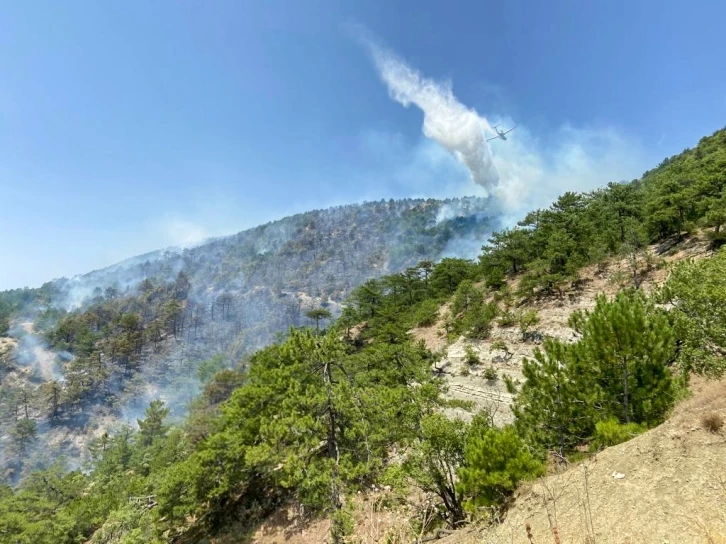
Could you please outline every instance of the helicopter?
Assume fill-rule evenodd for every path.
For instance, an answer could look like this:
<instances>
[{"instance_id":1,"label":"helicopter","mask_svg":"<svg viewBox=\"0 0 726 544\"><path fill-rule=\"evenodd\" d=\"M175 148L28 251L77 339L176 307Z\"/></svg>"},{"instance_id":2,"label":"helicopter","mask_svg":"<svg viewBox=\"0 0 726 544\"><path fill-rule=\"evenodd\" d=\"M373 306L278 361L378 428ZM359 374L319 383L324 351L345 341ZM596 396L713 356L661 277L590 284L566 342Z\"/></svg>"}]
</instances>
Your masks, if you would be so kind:
<instances>
[{"instance_id":1,"label":"helicopter","mask_svg":"<svg viewBox=\"0 0 726 544\"><path fill-rule=\"evenodd\" d=\"M507 134L512 131L516 128L516 125L514 126L510 129L506 131L502 131L497 128L500 125L495 125L493 128L497 135L491 138L488 138L487 141L491 141L497 139L507 140L506 135Z\"/></svg>"}]
</instances>

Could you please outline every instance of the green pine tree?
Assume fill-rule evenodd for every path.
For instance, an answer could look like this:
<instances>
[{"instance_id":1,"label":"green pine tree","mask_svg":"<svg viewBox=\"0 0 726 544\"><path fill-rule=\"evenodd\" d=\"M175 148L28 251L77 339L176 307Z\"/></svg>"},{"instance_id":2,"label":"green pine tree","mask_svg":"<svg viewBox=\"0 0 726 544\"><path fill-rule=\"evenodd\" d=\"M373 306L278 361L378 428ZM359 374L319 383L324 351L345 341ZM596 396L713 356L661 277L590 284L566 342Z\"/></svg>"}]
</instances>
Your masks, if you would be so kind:
<instances>
[{"instance_id":1,"label":"green pine tree","mask_svg":"<svg viewBox=\"0 0 726 544\"><path fill-rule=\"evenodd\" d=\"M457 488L462 496L468 497L467 506L471 508L479 506L501 506L513 492L522 480L536 477L544 474L544 465L534 457L524 442L517 434L512 426L502 429L473 425L466 442L464 453L464 463L457 472L459 478Z\"/></svg>"},{"instance_id":2,"label":"green pine tree","mask_svg":"<svg viewBox=\"0 0 726 544\"><path fill-rule=\"evenodd\" d=\"M718 376L726 372L726 249L722 249L710 259L681 263L675 266L667 282L658 294L658 301L672 305L671 314L678 337L681 342L678 359L683 373L694 372L707 375Z\"/></svg>"},{"instance_id":3,"label":"green pine tree","mask_svg":"<svg viewBox=\"0 0 726 544\"><path fill-rule=\"evenodd\" d=\"M542 349L535 348L533 359L524 359L522 372L526 380L517 396L513 407L517 428L531 442L562 455L568 450L587 439L593 430L596 417L593 407L597 398L597 392L586 373L580 371L574 347L553 339L546 339Z\"/></svg>"},{"instance_id":4,"label":"green pine tree","mask_svg":"<svg viewBox=\"0 0 726 544\"><path fill-rule=\"evenodd\" d=\"M611 301L601 294L592 313L573 315L572 322L583 336L576 347L582 371L591 373L602 393L603 418L613 416L623 423L645 423L652 425L661 421L674 401L674 386L668 366L675 358L675 336L665 313L657 308L640 292L621 292Z\"/></svg>"},{"instance_id":5,"label":"green pine tree","mask_svg":"<svg viewBox=\"0 0 726 544\"><path fill-rule=\"evenodd\" d=\"M145 419L137 421L140 431L141 443L144 445L151 445L154 440L163 437L167 428L164 424L164 420L169 412L169 408L165 407L164 401L159 400L154 400L148 406L145 413Z\"/></svg>"},{"instance_id":6,"label":"green pine tree","mask_svg":"<svg viewBox=\"0 0 726 544\"><path fill-rule=\"evenodd\" d=\"M420 439L404 463L404 470L414 481L419 488L440 498L448 515L449 526L455 527L457 523L465 518L462 495L457 487L456 471L463 464L467 425L461 420L451 420L444 415L436 413L422 419Z\"/></svg>"}]
</instances>

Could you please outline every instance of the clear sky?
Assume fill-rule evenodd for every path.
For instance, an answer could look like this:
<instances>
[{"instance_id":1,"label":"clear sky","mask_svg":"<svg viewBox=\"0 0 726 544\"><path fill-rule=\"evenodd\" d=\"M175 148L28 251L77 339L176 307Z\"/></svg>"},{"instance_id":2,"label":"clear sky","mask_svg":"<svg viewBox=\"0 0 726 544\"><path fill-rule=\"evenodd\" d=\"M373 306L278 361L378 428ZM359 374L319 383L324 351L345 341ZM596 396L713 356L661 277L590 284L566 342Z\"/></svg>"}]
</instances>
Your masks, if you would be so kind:
<instances>
[{"instance_id":1,"label":"clear sky","mask_svg":"<svg viewBox=\"0 0 726 544\"><path fill-rule=\"evenodd\" d=\"M374 38L424 76L451 86L458 101L485 117L519 123L511 141L491 148L502 172L519 175L524 194L534 187L586 189L610 179L633 177L726 124L726 72L723 68L725 3L710 1L567 1L485 0L434 2L426 0L148 1L101 2L76 0L71 2L0 0L0 289L38 284L55 277L85 272L141 252L170 245L193 243L206 236L230 233L298 211L335 204L392 197L458 195L477 191L464 169L444 150L422 134L422 110L393 101L360 35ZM526 204L545 205L533 197Z\"/></svg>"}]
</instances>

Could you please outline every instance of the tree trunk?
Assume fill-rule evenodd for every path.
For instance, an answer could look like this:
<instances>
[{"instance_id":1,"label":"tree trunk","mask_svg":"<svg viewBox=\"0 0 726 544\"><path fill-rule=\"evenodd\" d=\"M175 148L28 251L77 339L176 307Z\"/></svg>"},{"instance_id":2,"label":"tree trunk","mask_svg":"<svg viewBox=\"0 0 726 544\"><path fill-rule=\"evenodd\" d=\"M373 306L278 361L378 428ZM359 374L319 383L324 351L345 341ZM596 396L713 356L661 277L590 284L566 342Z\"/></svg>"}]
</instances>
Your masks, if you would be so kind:
<instances>
[{"instance_id":1,"label":"tree trunk","mask_svg":"<svg viewBox=\"0 0 726 544\"><path fill-rule=\"evenodd\" d=\"M560 415L561 415L561 404L562 406L561 397L560 386L559 381L556 386L557 395L558 411L559 413L557 419L558 439L559 451L559 455L562 456L564 455L564 436L562 422Z\"/></svg>"},{"instance_id":2,"label":"tree trunk","mask_svg":"<svg viewBox=\"0 0 726 544\"><path fill-rule=\"evenodd\" d=\"M333 405L332 392L332 376L330 362L325 362L323 371L327 397L328 428L327 439L328 456L335 461L333 467L331 478L331 503L335 515L341 510L342 506L338 481L339 451L336 432L336 413ZM331 527L331 534L334 544L338 544L343 542L343 532L340 526L340 521L334 517Z\"/></svg>"},{"instance_id":3,"label":"tree trunk","mask_svg":"<svg viewBox=\"0 0 726 544\"><path fill-rule=\"evenodd\" d=\"M623 381L624 403L625 420L626 424L630 423L629 396L629 371L627 361L626 359L623 359Z\"/></svg>"},{"instance_id":4,"label":"tree trunk","mask_svg":"<svg viewBox=\"0 0 726 544\"><path fill-rule=\"evenodd\" d=\"M23 398L25 417L27 419L29 419L28 403L27 394L27 390L23 388Z\"/></svg>"}]
</instances>

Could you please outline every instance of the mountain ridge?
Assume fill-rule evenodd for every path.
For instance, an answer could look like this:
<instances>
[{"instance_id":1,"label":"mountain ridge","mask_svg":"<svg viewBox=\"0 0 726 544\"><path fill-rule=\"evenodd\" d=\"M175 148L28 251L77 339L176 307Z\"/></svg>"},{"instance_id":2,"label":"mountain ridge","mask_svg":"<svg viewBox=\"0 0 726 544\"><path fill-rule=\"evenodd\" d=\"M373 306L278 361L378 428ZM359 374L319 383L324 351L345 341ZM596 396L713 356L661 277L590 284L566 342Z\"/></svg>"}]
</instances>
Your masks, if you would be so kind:
<instances>
[{"instance_id":1,"label":"mountain ridge","mask_svg":"<svg viewBox=\"0 0 726 544\"><path fill-rule=\"evenodd\" d=\"M111 430L112 421L133 423L152 399L161 398L171 407L173 416L182 417L190 400L201 390L196 367L217 355L228 368L288 329L308 323L306 312L318 308L337 317L350 290L369 278L401 271L421 260L438 260L449 245L460 240L484 239L492 227L487 200L474 197L457 199L410 199L381 201L309 211L273 221L185 249L166 248L148 252L81 275L53 280L34 290L17 290L0 293L0 298L26 293L29 298L13 310L10 345L4 344L0 377L6 393L0 400L0 431L13 420L13 407L30 392L30 399L21 402L41 425L40 437L60 446L54 450L80 456L87 439ZM14 479L20 472L12 469L9 478Z\"/></svg>"}]
</instances>

